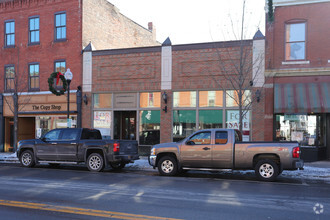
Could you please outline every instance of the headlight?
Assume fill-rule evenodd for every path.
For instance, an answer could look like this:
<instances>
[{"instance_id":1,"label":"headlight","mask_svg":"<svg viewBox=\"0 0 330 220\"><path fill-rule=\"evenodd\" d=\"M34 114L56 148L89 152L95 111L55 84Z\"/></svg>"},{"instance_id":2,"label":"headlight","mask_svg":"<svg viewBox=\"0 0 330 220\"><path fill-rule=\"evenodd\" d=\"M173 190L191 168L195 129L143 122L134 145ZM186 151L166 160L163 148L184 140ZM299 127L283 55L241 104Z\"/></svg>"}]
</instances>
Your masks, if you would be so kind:
<instances>
[{"instance_id":1,"label":"headlight","mask_svg":"<svg viewBox=\"0 0 330 220\"><path fill-rule=\"evenodd\" d=\"M155 152L155 148L152 148L150 154L151 155L156 155Z\"/></svg>"}]
</instances>

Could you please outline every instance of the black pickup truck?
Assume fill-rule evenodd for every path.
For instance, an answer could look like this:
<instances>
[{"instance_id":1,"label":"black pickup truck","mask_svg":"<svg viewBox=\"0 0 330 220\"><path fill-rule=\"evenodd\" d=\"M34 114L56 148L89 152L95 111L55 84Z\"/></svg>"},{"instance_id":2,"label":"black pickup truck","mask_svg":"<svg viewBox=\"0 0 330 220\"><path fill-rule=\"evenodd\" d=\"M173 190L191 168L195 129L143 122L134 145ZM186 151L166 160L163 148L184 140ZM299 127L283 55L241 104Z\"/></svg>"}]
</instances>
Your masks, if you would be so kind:
<instances>
[{"instance_id":1,"label":"black pickup truck","mask_svg":"<svg viewBox=\"0 0 330 220\"><path fill-rule=\"evenodd\" d=\"M25 140L19 141L18 145L17 156L24 167L32 167L37 163L47 163L54 166L60 164L72 164L85 163L90 171L101 171L106 165L110 165L114 169L121 169L127 164L135 160L139 159L138 152L138 143L134 140L103 140L99 130L95 129L79 128L64 128L51 130L39 139Z\"/></svg>"}]
</instances>

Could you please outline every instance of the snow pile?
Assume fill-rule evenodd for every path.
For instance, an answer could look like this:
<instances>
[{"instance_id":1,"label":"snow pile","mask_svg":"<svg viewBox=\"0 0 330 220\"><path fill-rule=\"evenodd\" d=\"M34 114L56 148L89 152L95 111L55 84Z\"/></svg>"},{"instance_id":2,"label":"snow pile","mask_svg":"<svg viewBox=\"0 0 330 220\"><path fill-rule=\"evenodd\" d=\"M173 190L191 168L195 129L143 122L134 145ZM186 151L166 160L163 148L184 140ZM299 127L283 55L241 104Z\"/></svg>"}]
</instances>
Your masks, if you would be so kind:
<instances>
[{"instance_id":1,"label":"snow pile","mask_svg":"<svg viewBox=\"0 0 330 220\"><path fill-rule=\"evenodd\" d=\"M16 155L16 153L0 153L0 161L3 162L17 162L19 161Z\"/></svg>"}]
</instances>

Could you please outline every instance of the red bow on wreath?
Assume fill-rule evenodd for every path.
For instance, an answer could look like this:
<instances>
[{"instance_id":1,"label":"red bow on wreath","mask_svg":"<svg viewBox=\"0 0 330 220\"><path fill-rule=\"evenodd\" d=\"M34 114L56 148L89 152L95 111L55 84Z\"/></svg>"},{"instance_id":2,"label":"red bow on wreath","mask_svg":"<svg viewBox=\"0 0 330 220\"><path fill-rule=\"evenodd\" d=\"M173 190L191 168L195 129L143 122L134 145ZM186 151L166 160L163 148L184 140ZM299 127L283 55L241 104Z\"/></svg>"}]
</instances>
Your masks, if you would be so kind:
<instances>
[{"instance_id":1,"label":"red bow on wreath","mask_svg":"<svg viewBox=\"0 0 330 220\"><path fill-rule=\"evenodd\" d=\"M60 76L62 76L64 75L60 72L58 72L56 78L56 84L57 86L60 78Z\"/></svg>"}]
</instances>

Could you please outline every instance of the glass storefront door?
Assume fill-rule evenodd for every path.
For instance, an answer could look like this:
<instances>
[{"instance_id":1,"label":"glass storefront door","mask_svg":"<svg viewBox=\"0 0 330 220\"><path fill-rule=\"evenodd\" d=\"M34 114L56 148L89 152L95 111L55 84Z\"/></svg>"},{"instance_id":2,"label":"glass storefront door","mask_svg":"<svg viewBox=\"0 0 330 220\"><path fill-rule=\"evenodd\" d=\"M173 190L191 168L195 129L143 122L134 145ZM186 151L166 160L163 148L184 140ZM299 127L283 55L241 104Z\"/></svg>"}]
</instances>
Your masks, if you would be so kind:
<instances>
[{"instance_id":1,"label":"glass storefront door","mask_svg":"<svg viewBox=\"0 0 330 220\"><path fill-rule=\"evenodd\" d=\"M114 114L114 139L134 140L136 140L136 111L115 111Z\"/></svg>"}]
</instances>

